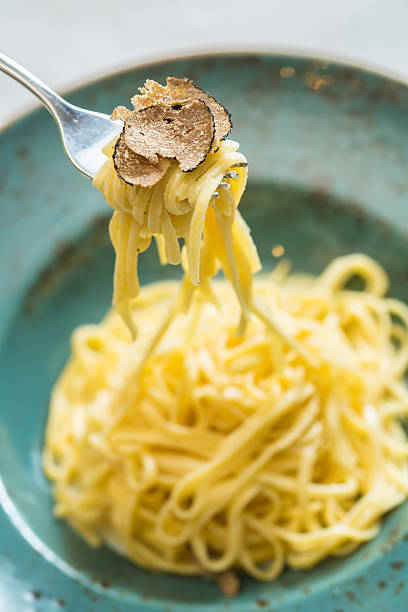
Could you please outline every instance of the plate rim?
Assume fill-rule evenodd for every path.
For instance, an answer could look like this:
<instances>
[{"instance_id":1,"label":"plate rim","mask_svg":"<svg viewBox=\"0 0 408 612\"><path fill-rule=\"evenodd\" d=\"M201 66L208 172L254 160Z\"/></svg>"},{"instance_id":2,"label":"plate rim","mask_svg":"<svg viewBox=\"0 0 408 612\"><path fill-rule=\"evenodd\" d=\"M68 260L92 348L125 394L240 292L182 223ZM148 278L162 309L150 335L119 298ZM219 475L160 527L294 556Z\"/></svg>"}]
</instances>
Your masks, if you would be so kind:
<instances>
[{"instance_id":1,"label":"plate rim","mask_svg":"<svg viewBox=\"0 0 408 612\"><path fill-rule=\"evenodd\" d=\"M246 47L234 46L228 47L224 46L208 49L202 48L196 49L182 50L178 53L166 55L165 53L151 54L133 63L128 63L100 74L96 72L94 76L75 81L60 90L55 88L56 93L65 99L83 88L99 84L108 79L123 77L134 71L168 63L173 63L178 61L189 60L246 56L275 58L282 57L289 57L293 60L308 60L312 62L317 62L333 64L373 75L385 79L401 86L408 87L408 76L375 63L362 61L357 58L344 56L334 53L321 53L317 50L313 49L308 50L297 46L276 46L272 45L263 47ZM20 110L6 118L5 123L0 125L0 137L17 123L26 119L43 108L47 108L33 95L33 102L24 104Z\"/></svg>"}]
</instances>

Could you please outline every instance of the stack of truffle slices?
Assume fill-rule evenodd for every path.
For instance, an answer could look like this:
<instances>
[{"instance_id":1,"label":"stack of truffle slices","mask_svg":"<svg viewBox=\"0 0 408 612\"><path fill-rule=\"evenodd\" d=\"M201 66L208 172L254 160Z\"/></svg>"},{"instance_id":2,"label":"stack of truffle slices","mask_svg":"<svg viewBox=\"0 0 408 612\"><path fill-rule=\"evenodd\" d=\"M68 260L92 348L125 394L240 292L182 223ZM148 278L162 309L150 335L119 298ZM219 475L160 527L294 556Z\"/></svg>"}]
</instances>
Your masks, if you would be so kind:
<instances>
[{"instance_id":1,"label":"stack of truffle slices","mask_svg":"<svg viewBox=\"0 0 408 612\"><path fill-rule=\"evenodd\" d=\"M227 137L232 127L230 115L224 107L210 95L202 90L187 78L168 77L166 87L148 79L139 94L131 99L134 108L133 112L123 106L116 107L110 117L114 120L121 119L124 123L123 130L115 146L113 161L117 174L127 183L134 186L151 187L160 181L174 158L179 164L181 171L189 172L197 168L206 158L209 152L217 150L219 142ZM235 179L239 177L232 167L225 175L225 179ZM230 188L230 184L223 180L217 188L226 190ZM215 192L212 198L217 198L219 194Z\"/></svg>"}]
</instances>

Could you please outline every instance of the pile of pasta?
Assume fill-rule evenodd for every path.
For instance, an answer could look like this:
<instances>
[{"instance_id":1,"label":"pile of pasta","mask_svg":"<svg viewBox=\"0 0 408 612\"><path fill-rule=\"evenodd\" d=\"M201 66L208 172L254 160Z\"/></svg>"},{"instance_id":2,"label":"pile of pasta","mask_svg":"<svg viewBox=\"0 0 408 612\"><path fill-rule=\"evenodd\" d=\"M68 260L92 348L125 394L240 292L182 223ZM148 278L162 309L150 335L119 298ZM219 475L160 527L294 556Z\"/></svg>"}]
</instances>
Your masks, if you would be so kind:
<instances>
[{"instance_id":1,"label":"pile of pasta","mask_svg":"<svg viewBox=\"0 0 408 612\"><path fill-rule=\"evenodd\" d=\"M205 282L192 292L188 310L181 305L188 289L173 282L153 284L142 289L139 297L131 306L131 313L138 321L139 334L135 342L129 343L127 327L113 309L100 324L80 326L72 336L72 356L53 390L44 453L44 469L54 484L55 515L66 520L92 545L109 544L142 567L182 574L216 574L238 568L260 580L273 580L285 566L307 569L329 555L345 555L377 534L381 517L408 497L408 446L401 421L408 411L408 391L404 379L408 361L408 308L400 301L386 297L388 282L382 267L363 254L336 258L318 278L290 275L284 261L269 275L255 279L253 300L274 314L275 324L293 339L292 345L252 313L241 335L235 333L241 310L230 283L214 281L215 300L209 300ZM365 289L355 292L347 288L349 279L360 276ZM157 338L157 329L173 308L172 322ZM166 224L168 208L150 222ZM117 241L120 211L111 234ZM107 197L114 193L127 187L114 184ZM168 247L166 258L179 256ZM169 202L176 191L168 186ZM167 185L179 178L172 174ZM149 350L155 337L155 351ZM202 254L200 266L207 265Z\"/></svg>"}]
</instances>

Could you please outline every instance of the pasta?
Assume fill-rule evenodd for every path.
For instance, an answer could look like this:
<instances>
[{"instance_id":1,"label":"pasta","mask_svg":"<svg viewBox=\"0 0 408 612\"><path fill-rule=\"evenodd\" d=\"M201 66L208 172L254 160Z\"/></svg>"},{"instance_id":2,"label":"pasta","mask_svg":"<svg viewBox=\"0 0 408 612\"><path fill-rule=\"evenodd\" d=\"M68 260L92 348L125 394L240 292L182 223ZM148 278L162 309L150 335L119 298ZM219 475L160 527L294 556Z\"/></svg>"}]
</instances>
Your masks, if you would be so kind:
<instances>
[{"instance_id":1,"label":"pasta","mask_svg":"<svg viewBox=\"0 0 408 612\"><path fill-rule=\"evenodd\" d=\"M72 336L72 356L53 391L44 454L44 470L54 484L56 516L65 518L92 546L106 542L143 567L187 575L207 573L216 574L237 567L260 580L274 580L286 564L293 568L309 568L329 555L345 555L378 533L381 516L405 500L408 492L408 446L400 419L408 413L408 391L404 381L408 360L408 306L387 296L388 276L374 260L359 254L335 259L318 278L288 275L284 261L268 276L256 278L253 299L274 313L275 321L304 349L298 352L256 317L251 317L242 335L237 337L234 326L241 313L231 286L224 281L213 281L220 308L207 299L207 287L194 290L189 310L180 308L190 283L156 283L143 288L131 311L137 318L140 333L134 343L128 343L126 328L118 314L112 310L100 324L79 327ZM142 360L162 320L178 304L172 325L163 331L147 361ZM364 281L364 291L349 291L346 283L356 275Z\"/></svg>"},{"instance_id":2,"label":"pasta","mask_svg":"<svg viewBox=\"0 0 408 612\"><path fill-rule=\"evenodd\" d=\"M247 227L236 208L245 188L247 173L245 157L237 151L239 145L231 140L220 143L217 151L208 154L206 160L192 172L182 172L178 164L173 162L162 179L152 189L125 184L116 173L111 157L113 150L112 145L106 151L110 158L95 178L94 184L102 193L109 204L115 211L110 223L110 236L116 252L113 301L135 338L136 330L130 312L131 301L137 297L140 291L137 272L138 255L149 247L152 235L156 237L161 263L177 265L181 262L181 252L178 238L186 238L186 266L190 282L196 287L199 283L209 292L209 279L216 274L220 265L233 283L246 317L250 298L251 276L261 268L258 256ZM233 167L239 180L229 180L230 190L219 192L219 197L214 201L212 197L227 171ZM223 243L218 242L214 234L223 236Z\"/></svg>"}]
</instances>

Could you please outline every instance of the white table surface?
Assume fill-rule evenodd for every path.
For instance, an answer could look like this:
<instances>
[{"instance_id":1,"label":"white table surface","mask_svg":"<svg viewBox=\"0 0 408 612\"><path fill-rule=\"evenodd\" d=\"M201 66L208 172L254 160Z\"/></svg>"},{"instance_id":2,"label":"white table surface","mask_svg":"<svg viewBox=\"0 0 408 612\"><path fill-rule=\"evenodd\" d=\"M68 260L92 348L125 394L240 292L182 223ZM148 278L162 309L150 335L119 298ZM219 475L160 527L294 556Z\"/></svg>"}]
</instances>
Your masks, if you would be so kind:
<instances>
[{"instance_id":1,"label":"white table surface","mask_svg":"<svg viewBox=\"0 0 408 612\"><path fill-rule=\"evenodd\" d=\"M232 49L282 49L339 58L387 70L408 79L408 0L229 0L101 0L0 0L0 48L60 91L107 72L149 59L176 55L192 51ZM34 96L0 72L0 127L13 117L36 103Z\"/></svg>"}]
</instances>

